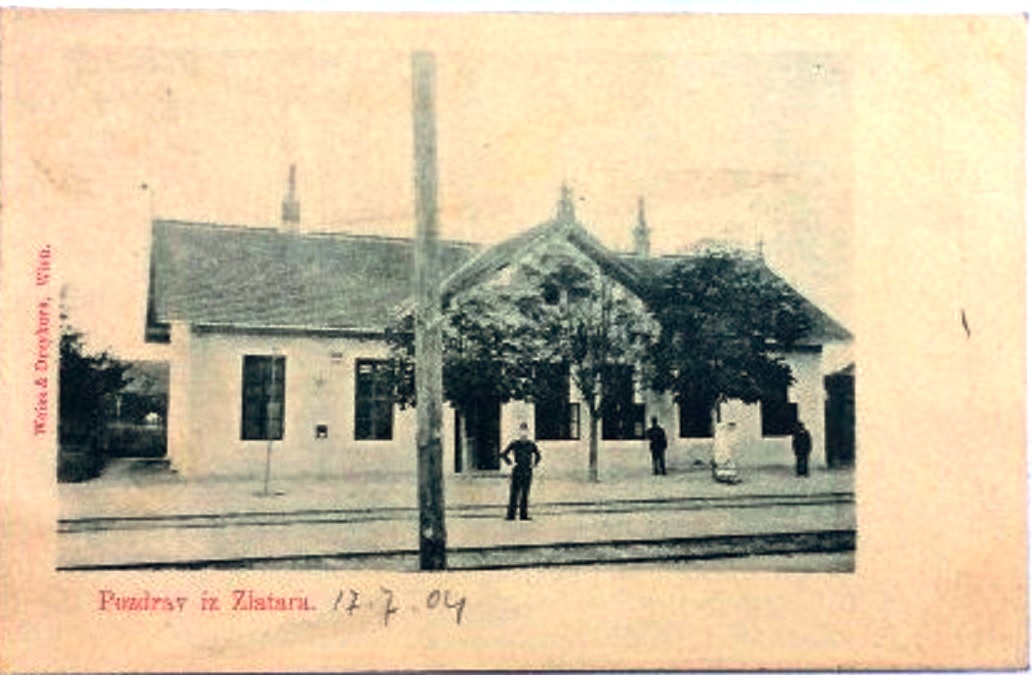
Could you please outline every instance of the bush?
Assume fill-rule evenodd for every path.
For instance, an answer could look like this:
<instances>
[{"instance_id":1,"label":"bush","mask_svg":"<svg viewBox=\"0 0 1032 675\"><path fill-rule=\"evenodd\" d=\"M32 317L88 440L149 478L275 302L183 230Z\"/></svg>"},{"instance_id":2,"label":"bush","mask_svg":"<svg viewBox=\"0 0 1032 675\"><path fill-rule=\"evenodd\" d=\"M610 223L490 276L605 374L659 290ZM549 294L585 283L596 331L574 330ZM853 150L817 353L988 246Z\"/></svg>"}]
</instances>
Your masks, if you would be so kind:
<instances>
[{"instance_id":1,"label":"bush","mask_svg":"<svg viewBox=\"0 0 1032 675\"><path fill-rule=\"evenodd\" d=\"M101 456L91 448L80 446L73 446L73 448L62 448L58 454L58 464L57 468L58 482L65 483L72 483L88 481L99 476L104 467L104 462Z\"/></svg>"},{"instance_id":2,"label":"bush","mask_svg":"<svg viewBox=\"0 0 1032 675\"><path fill-rule=\"evenodd\" d=\"M107 429L107 456L112 457L134 457L161 458L166 455L166 429L161 426L150 426L139 424L129 424L109 423Z\"/></svg>"}]
</instances>

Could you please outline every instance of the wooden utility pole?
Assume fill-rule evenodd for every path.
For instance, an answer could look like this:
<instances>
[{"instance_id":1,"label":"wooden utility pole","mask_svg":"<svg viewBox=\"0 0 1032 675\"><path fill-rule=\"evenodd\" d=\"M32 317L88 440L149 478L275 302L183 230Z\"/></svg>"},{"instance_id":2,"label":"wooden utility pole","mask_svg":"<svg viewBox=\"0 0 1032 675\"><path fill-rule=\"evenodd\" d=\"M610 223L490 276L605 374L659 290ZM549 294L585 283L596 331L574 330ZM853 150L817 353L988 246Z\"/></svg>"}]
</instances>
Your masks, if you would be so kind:
<instances>
[{"instance_id":1,"label":"wooden utility pole","mask_svg":"<svg viewBox=\"0 0 1032 675\"><path fill-rule=\"evenodd\" d=\"M417 308L415 326L415 370L417 421L418 482L420 570L440 570L446 568L446 533L444 513L443 467L441 430L443 405L441 311L438 250L436 138L434 103L435 71L433 53L416 52L412 54L414 157L417 234L415 253Z\"/></svg>"}]
</instances>

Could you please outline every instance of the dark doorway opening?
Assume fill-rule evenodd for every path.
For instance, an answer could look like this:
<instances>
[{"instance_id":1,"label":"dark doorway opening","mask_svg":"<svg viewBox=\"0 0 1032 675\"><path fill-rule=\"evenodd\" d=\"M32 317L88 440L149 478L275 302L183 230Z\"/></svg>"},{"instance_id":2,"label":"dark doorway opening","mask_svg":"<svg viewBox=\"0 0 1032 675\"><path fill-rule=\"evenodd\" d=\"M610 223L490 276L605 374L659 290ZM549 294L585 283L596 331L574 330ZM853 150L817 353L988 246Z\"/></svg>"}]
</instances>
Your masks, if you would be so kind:
<instances>
[{"instance_id":1,"label":"dark doorway opening","mask_svg":"<svg viewBox=\"0 0 1032 675\"><path fill-rule=\"evenodd\" d=\"M469 454L468 465L471 469L487 471L500 469L500 430L501 402L496 399L485 398L476 400L464 406L461 417L464 418L465 448ZM456 449L456 470L459 471L464 460L459 443Z\"/></svg>"},{"instance_id":2,"label":"dark doorway opening","mask_svg":"<svg viewBox=\"0 0 1032 675\"><path fill-rule=\"evenodd\" d=\"M838 372L826 376L824 382L827 395L825 402L825 448L828 468L851 467L855 462L855 366L851 364Z\"/></svg>"},{"instance_id":3,"label":"dark doorway opening","mask_svg":"<svg viewBox=\"0 0 1032 675\"><path fill-rule=\"evenodd\" d=\"M602 398L601 402L602 418L602 440L613 440L643 439L645 428L645 406L634 402L635 393L634 368L629 365L607 365L602 372Z\"/></svg>"}]
</instances>

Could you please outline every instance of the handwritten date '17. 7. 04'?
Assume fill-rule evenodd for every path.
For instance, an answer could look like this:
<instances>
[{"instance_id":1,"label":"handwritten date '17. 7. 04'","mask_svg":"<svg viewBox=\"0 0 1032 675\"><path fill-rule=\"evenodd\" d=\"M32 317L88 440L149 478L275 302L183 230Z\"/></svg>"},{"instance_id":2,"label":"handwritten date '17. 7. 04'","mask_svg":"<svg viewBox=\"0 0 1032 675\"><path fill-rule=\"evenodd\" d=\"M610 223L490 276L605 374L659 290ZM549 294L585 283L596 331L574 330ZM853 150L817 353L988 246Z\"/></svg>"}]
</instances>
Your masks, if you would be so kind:
<instances>
[{"instance_id":1,"label":"handwritten date '17. 7. 04'","mask_svg":"<svg viewBox=\"0 0 1032 675\"><path fill-rule=\"evenodd\" d=\"M449 590L433 589L413 603L406 603L393 590L381 587L378 593L360 592L352 588L340 589L332 609L350 616L367 612L378 613L382 618L384 626L390 626L393 618L406 613L444 613L452 617L457 625L461 625L467 603L467 598Z\"/></svg>"}]
</instances>

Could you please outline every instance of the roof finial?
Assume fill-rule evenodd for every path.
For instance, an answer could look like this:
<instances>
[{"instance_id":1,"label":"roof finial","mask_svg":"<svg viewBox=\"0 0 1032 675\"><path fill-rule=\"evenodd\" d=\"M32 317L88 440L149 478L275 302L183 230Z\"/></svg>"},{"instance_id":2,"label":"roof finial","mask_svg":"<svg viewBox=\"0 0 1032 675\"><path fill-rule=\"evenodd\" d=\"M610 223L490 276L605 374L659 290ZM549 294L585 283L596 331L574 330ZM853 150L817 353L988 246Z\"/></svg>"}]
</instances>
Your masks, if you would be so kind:
<instances>
[{"instance_id":1,"label":"roof finial","mask_svg":"<svg viewBox=\"0 0 1032 675\"><path fill-rule=\"evenodd\" d=\"M565 179L561 187L561 192L560 199L557 206L557 211L556 218L561 221L568 222L572 222L576 220L575 212L575 208L572 191Z\"/></svg>"},{"instance_id":2,"label":"roof finial","mask_svg":"<svg viewBox=\"0 0 1032 675\"><path fill-rule=\"evenodd\" d=\"M762 261L764 260L764 241L762 236L758 238L756 248L756 252L759 260Z\"/></svg>"},{"instance_id":3,"label":"roof finial","mask_svg":"<svg viewBox=\"0 0 1032 675\"><path fill-rule=\"evenodd\" d=\"M284 198L282 204L282 218L283 230L296 233L300 231L300 204L297 198L296 191L296 165L291 163L289 172L288 185L288 193Z\"/></svg>"},{"instance_id":4,"label":"roof finial","mask_svg":"<svg viewBox=\"0 0 1032 675\"><path fill-rule=\"evenodd\" d=\"M637 223L633 230L634 244L634 252L639 257L647 258L650 254L650 230L646 222L644 197L639 196L638 201L638 212Z\"/></svg>"}]
</instances>

